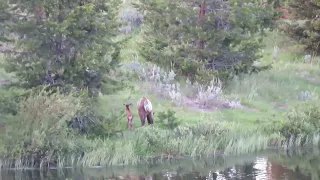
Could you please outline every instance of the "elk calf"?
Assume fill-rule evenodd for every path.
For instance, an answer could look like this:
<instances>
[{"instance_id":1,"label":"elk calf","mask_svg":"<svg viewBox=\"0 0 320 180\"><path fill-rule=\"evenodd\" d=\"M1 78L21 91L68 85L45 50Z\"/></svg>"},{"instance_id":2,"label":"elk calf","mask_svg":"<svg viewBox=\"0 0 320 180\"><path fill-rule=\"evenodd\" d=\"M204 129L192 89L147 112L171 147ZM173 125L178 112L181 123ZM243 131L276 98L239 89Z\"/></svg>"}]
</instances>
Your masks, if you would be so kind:
<instances>
[{"instance_id":1,"label":"elk calf","mask_svg":"<svg viewBox=\"0 0 320 180\"><path fill-rule=\"evenodd\" d=\"M123 104L125 107L127 122L127 128L130 129L132 128L132 124L133 116L131 111L130 110L129 106L133 104L131 103L127 104Z\"/></svg>"}]
</instances>

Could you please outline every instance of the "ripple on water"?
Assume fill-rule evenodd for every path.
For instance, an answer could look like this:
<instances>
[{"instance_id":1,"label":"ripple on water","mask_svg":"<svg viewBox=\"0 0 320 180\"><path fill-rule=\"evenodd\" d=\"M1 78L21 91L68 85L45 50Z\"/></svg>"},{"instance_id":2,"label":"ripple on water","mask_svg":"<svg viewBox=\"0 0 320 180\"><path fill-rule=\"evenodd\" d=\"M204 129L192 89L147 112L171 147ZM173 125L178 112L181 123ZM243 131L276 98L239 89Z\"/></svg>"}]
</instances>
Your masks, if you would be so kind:
<instances>
[{"instance_id":1,"label":"ripple on water","mask_svg":"<svg viewBox=\"0 0 320 180\"><path fill-rule=\"evenodd\" d=\"M320 156L311 154L296 157L282 154L281 158L272 158L264 154L260 154L260 156L253 155L232 157L225 157L219 160L208 159L189 161L191 160L181 161L178 163L151 165L147 165L123 167L101 167L97 166L78 170L68 168L57 170L59 169L52 169L45 171L26 169L22 171L6 170L2 170L1 173L0 179L17 180L40 180L51 179L64 180L68 179L81 180L98 180L102 179L127 180L275 180L307 180L312 179L311 176L307 170L312 170L316 173L318 169L304 169L307 173L302 172L303 167L312 167L310 166L303 165L303 163L310 163L310 159L312 159L312 163L320 164ZM280 153L276 153L271 155L274 157L279 157ZM281 164L290 164L290 168L284 166ZM291 169L293 168L291 167L298 168L298 170ZM319 175L317 173L312 175ZM316 168L316 166L311 166Z\"/></svg>"}]
</instances>

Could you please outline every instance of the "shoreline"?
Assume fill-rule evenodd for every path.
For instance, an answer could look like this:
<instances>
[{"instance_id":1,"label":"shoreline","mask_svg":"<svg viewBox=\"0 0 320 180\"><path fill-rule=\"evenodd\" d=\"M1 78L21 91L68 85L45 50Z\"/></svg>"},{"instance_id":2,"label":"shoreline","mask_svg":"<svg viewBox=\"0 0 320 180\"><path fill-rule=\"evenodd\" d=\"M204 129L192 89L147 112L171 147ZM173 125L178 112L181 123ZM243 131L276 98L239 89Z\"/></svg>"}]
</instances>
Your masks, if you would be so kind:
<instances>
[{"instance_id":1,"label":"shoreline","mask_svg":"<svg viewBox=\"0 0 320 180\"><path fill-rule=\"evenodd\" d=\"M271 152L275 152L277 153L282 152L286 152L287 155L291 152L296 152L312 150L317 147L307 144L303 147L293 146L289 148L284 148L289 144L284 144L281 146L271 146L251 152L235 153L231 153L227 154L224 152L217 152L206 154L197 154L193 156L183 155L156 155L151 157L149 156L142 157L136 161L138 163L132 164L125 164L99 165L95 165L89 166L83 165L83 157L78 163L80 164L60 166L56 163L48 162L54 166L41 166L43 167L38 166L36 167L19 165L18 167L14 167L14 162L21 162L21 159L11 160L4 158L5 157L0 158L0 164L1 170L44 170L67 169L98 169L118 167L138 166L149 165L157 165L170 163L174 163L178 162L182 160L193 161L203 160L207 158L207 159L211 159L216 160L220 158L240 157L247 156L257 155ZM26 161L26 164L28 164L32 161ZM66 159L67 155L66 157L60 157ZM268 140L272 142L272 139ZM8 168L8 165L12 167ZM52 161L57 161L56 159Z\"/></svg>"}]
</instances>

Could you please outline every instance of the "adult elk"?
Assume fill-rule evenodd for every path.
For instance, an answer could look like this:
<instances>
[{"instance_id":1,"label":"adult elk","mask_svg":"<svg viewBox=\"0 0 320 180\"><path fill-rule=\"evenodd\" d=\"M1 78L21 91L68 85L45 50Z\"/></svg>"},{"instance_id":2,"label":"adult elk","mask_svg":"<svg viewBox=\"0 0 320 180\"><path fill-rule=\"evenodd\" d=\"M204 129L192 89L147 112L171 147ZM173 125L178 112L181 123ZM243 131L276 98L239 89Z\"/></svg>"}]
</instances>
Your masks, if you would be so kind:
<instances>
[{"instance_id":1,"label":"adult elk","mask_svg":"<svg viewBox=\"0 0 320 180\"><path fill-rule=\"evenodd\" d=\"M127 128L130 129L132 128L132 124L133 116L129 106L133 104L131 103L127 104L123 104L125 107L127 122Z\"/></svg>"},{"instance_id":2,"label":"adult elk","mask_svg":"<svg viewBox=\"0 0 320 180\"><path fill-rule=\"evenodd\" d=\"M139 116L141 121L142 126L146 125L145 124L145 120L147 117L148 125L154 124L153 123L153 117L152 108L152 104L150 100L144 97L142 97L137 103L137 107Z\"/></svg>"}]
</instances>

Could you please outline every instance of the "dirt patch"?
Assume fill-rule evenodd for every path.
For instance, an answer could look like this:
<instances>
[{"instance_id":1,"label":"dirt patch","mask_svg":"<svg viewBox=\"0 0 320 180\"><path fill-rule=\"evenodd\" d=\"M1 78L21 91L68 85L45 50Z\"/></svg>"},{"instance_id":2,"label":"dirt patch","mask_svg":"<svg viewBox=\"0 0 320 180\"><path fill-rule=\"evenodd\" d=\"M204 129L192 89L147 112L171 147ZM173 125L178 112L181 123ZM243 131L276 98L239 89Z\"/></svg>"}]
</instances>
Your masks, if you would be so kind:
<instances>
[{"instance_id":1,"label":"dirt patch","mask_svg":"<svg viewBox=\"0 0 320 180\"><path fill-rule=\"evenodd\" d=\"M232 107L231 106L229 103L221 100L215 100L210 107L207 107L202 105L195 99L190 98L188 97L184 97L183 99L183 103L185 107L195 110L211 112L214 111L218 111L224 109L240 109L245 110L251 112L261 112L257 109L253 108L243 105Z\"/></svg>"},{"instance_id":2,"label":"dirt patch","mask_svg":"<svg viewBox=\"0 0 320 180\"><path fill-rule=\"evenodd\" d=\"M183 103L182 101L183 106L189 109L200 111L208 111L206 112L218 111L220 109L218 105L220 104L218 102L214 103L217 104L209 108L207 107L201 106L200 102L196 100L186 96L182 98Z\"/></svg>"},{"instance_id":3,"label":"dirt patch","mask_svg":"<svg viewBox=\"0 0 320 180\"><path fill-rule=\"evenodd\" d=\"M278 102L273 102L274 107L272 108L275 110L287 110L288 109L288 105L286 103Z\"/></svg>"},{"instance_id":4,"label":"dirt patch","mask_svg":"<svg viewBox=\"0 0 320 180\"><path fill-rule=\"evenodd\" d=\"M4 85L9 84L9 81L7 80L1 80L0 78L0 85Z\"/></svg>"},{"instance_id":5,"label":"dirt patch","mask_svg":"<svg viewBox=\"0 0 320 180\"><path fill-rule=\"evenodd\" d=\"M4 44L0 45L0 53L5 53L12 52L13 48L13 46L8 44Z\"/></svg>"},{"instance_id":6,"label":"dirt patch","mask_svg":"<svg viewBox=\"0 0 320 180\"><path fill-rule=\"evenodd\" d=\"M320 84L320 79L318 78L313 77L311 78L312 77L309 77L305 78L305 79L313 83Z\"/></svg>"},{"instance_id":7,"label":"dirt patch","mask_svg":"<svg viewBox=\"0 0 320 180\"><path fill-rule=\"evenodd\" d=\"M297 77L302 78L309 81L313 83L320 84L320 78L314 77L310 77L310 74L308 72L305 72L301 73L296 73Z\"/></svg>"},{"instance_id":8,"label":"dirt patch","mask_svg":"<svg viewBox=\"0 0 320 180\"><path fill-rule=\"evenodd\" d=\"M261 111L255 108L250 107L243 105L239 108L245 110L249 112L261 112Z\"/></svg>"}]
</instances>

